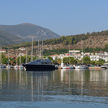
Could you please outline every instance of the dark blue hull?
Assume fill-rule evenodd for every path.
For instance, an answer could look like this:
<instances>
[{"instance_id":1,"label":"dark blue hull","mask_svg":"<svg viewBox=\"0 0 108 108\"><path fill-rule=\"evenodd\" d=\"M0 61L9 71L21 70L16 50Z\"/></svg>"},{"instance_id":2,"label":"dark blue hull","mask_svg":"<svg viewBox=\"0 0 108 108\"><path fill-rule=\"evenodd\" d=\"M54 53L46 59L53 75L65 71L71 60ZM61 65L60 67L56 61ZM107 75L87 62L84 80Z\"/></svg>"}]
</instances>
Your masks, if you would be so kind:
<instances>
[{"instance_id":1,"label":"dark blue hull","mask_svg":"<svg viewBox=\"0 0 108 108\"><path fill-rule=\"evenodd\" d=\"M53 66L51 63L51 65L49 64L45 65L47 64L43 65L45 64L41 65L29 64L23 64L24 68L25 66L26 71L46 71L55 70L56 69L54 64Z\"/></svg>"}]
</instances>

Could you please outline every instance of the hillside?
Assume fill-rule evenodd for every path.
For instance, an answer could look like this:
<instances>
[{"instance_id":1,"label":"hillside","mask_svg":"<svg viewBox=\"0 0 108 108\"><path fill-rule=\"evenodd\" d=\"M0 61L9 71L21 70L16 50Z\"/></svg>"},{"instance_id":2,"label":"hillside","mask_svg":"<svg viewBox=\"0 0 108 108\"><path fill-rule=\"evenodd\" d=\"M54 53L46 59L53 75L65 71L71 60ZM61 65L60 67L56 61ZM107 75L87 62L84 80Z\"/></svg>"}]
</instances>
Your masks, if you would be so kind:
<instances>
[{"instance_id":1,"label":"hillside","mask_svg":"<svg viewBox=\"0 0 108 108\"><path fill-rule=\"evenodd\" d=\"M0 25L0 30L5 31L14 35L15 35L25 41L31 41L31 38L33 35L34 39L35 40L44 40L48 39L57 38L59 37L59 35L46 28L41 27L30 23L22 23L24 24L10 25Z\"/></svg>"},{"instance_id":2,"label":"hillside","mask_svg":"<svg viewBox=\"0 0 108 108\"><path fill-rule=\"evenodd\" d=\"M15 44L21 42L22 42L21 38L17 37L17 36L4 31L1 31L0 29L0 46L5 45L11 44Z\"/></svg>"},{"instance_id":3,"label":"hillside","mask_svg":"<svg viewBox=\"0 0 108 108\"><path fill-rule=\"evenodd\" d=\"M80 49L84 48L82 49L87 48L104 48L107 43L108 45L108 30L104 30L106 31L97 32L82 34L77 35L63 36L57 39L53 39L47 40L44 42L48 44L53 44L59 46L59 48L67 48L65 47L70 46L71 49Z\"/></svg>"},{"instance_id":4,"label":"hillside","mask_svg":"<svg viewBox=\"0 0 108 108\"><path fill-rule=\"evenodd\" d=\"M108 31L106 30L107 31L97 32L89 33L76 35L64 36L60 37L60 38L45 40L44 43L44 49L48 50L61 49L68 49L69 51L69 47L71 49L79 49L94 48L98 48L96 49L100 48L101 50L105 48L106 45L108 45ZM15 48L16 48L24 46L25 47L31 47L31 43L24 43L16 45L12 46ZM37 46L37 44L35 41L34 44L35 45Z\"/></svg>"}]
</instances>

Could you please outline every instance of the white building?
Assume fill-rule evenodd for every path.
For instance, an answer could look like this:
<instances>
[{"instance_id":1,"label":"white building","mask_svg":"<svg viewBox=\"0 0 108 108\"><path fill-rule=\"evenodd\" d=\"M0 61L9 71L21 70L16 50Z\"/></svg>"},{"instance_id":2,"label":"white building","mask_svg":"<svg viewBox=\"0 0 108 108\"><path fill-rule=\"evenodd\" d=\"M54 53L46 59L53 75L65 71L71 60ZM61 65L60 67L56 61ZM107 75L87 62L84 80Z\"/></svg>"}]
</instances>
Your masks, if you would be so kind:
<instances>
[{"instance_id":1,"label":"white building","mask_svg":"<svg viewBox=\"0 0 108 108\"><path fill-rule=\"evenodd\" d=\"M90 60L93 61L99 61L100 57L97 55L90 55Z\"/></svg>"},{"instance_id":2,"label":"white building","mask_svg":"<svg viewBox=\"0 0 108 108\"><path fill-rule=\"evenodd\" d=\"M20 51L24 51L27 50L23 47L20 47L19 49Z\"/></svg>"},{"instance_id":3,"label":"white building","mask_svg":"<svg viewBox=\"0 0 108 108\"><path fill-rule=\"evenodd\" d=\"M4 49L0 49L0 53L6 53L6 50Z\"/></svg>"},{"instance_id":4,"label":"white building","mask_svg":"<svg viewBox=\"0 0 108 108\"><path fill-rule=\"evenodd\" d=\"M75 54L80 54L80 50L69 50L69 55L72 56L77 55Z\"/></svg>"}]
</instances>

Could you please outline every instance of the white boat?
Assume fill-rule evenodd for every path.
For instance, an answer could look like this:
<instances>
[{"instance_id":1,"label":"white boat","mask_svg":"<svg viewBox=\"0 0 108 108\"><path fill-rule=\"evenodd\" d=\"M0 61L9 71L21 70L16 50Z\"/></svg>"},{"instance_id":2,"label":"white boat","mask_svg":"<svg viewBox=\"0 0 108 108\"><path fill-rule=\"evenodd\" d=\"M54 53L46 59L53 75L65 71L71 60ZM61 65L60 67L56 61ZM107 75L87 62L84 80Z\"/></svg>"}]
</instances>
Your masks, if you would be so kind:
<instances>
[{"instance_id":1,"label":"white boat","mask_svg":"<svg viewBox=\"0 0 108 108\"><path fill-rule=\"evenodd\" d=\"M76 68L72 65L64 65L62 62L61 65L61 69L74 69Z\"/></svg>"},{"instance_id":2,"label":"white boat","mask_svg":"<svg viewBox=\"0 0 108 108\"><path fill-rule=\"evenodd\" d=\"M14 67L15 70L18 70L19 68L18 64L17 66L16 64Z\"/></svg>"},{"instance_id":3,"label":"white boat","mask_svg":"<svg viewBox=\"0 0 108 108\"><path fill-rule=\"evenodd\" d=\"M14 68L16 70L22 70L24 67L21 65L15 65Z\"/></svg>"},{"instance_id":4,"label":"white boat","mask_svg":"<svg viewBox=\"0 0 108 108\"><path fill-rule=\"evenodd\" d=\"M73 66L65 66L60 68L64 69L75 69L75 67Z\"/></svg>"},{"instance_id":5,"label":"white boat","mask_svg":"<svg viewBox=\"0 0 108 108\"><path fill-rule=\"evenodd\" d=\"M86 65L77 65L76 64L75 69L88 69L88 66Z\"/></svg>"},{"instance_id":6,"label":"white boat","mask_svg":"<svg viewBox=\"0 0 108 108\"><path fill-rule=\"evenodd\" d=\"M104 63L101 67L101 68L106 69L108 69L108 63Z\"/></svg>"},{"instance_id":7,"label":"white boat","mask_svg":"<svg viewBox=\"0 0 108 108\"><path fill-rule=\"evenodd\" d=\"M18 68L20 70L24 69L25 68L21 65L19 65Z\"/></svg>"},{"instance_id":8,"label":"white boat","mask_svg":"<svg viewBox=\"0 0 108 108\"><path fill-rule=\"evenodd\" d=\"M0 68L6 68L6 66L1 64L0 63Z\"/></svg>"},{"instance_id":9,"label":"white boat","mask_svg":"<svg viewBox=\"0 0 108 108\"><path fill-rule=\"evenodd\" d=\"M10 69L11 67L12 66L8 65L7 64L6 69Z\"/></svg>"}]
</instances>

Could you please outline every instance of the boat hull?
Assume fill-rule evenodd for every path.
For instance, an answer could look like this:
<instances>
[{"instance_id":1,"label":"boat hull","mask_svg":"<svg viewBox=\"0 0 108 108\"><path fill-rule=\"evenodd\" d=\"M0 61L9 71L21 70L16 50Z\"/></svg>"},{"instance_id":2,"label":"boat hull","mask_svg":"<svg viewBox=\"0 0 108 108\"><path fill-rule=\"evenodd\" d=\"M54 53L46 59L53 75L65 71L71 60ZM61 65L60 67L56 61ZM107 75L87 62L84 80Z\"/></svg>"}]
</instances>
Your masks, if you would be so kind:
<instances>
[{"instance_id":1,"label":"boat hull","mask_svg":"<svg viewBox=\"0 0 108 108\"><path fill-rule=\"evenodd\" d=\"M77 65L79 66L75 66L75 69L88 69L88 66L82 65Z\"/></svg>"},{"instance_id":2,"label":"boat hull","mask_svg":"<svg viewBox=\"0 0 108 108\"><path fill-rule=\"evenodd\" d=\"M75 69L75 67L71 66L65 66L61 67L61 69Z\"/></svg>"},{"instance_id":3,"label":"boat hull","mask_svg":"<svg viewBox=\"0 0 108 108\"><path fill-rule=\"evenodd\" d=\"M55 70L56 69L55 65L49 65L51 64L47 65L49 64L45 65L40 65L28 64L23 64L24 68L25 66L26 71L44 71Z\"/></svg>"}]
</instances>

